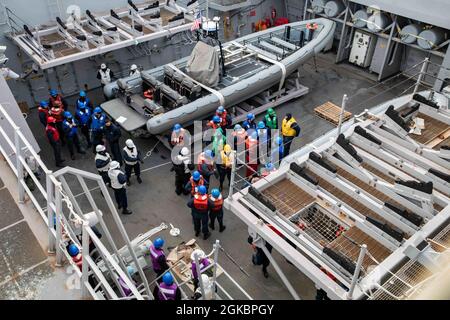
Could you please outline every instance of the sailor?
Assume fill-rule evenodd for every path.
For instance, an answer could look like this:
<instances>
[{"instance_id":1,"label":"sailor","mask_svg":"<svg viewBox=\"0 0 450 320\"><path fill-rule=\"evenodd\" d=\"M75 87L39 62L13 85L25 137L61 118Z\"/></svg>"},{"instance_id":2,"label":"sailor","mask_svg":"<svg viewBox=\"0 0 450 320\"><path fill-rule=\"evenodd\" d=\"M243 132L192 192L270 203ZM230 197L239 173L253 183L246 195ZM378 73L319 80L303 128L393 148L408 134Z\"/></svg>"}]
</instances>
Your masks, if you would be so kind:
<instances>
[{"instance_id":1,"label":"sailor","mask_svg":"<svg viewBox=\"0 0 450 320\"><path fill-rule=\"evenodd\" d=\"M282 122L282 133L283 137L284 153L284 157L289 156L290 152L291 145L295 137L298 137L300 134L300 128L297 122L293 116L292 118L292 114L288 113Z\"/></svg>"},{"instance_id":2,"label":"sailor","mask_svg":"<svg viewBox=\"0 0 450 320\"><path fill-rule=\"evenodd\" d=\"M157 238L149 248L151 261L152 261L152 267L158 278L165 272L169 269L166 258L163 248L164 244L164 239L160 238Z\"/></svg>"},{"instance_id":3,"label":"sailor","mask_svg":"<svg viewBox=\"0 0 450 320\"><path fill-rule=\"evenodd\" d=\"M202 175L198 171L194 171L190 179L186 185L185 186L185 190L188 192L190 192L192 197L194 197L198 192L198 188L201 186L205 186L206 184L206 182Z\"/></svg>"},{"instance_id":4,"label":"sailor","mask_svg":"<svg viewBox=\"0 0 450 320\"><path fill-rule=\"evenodd\" d=\"M191 162L190 152L187 147L183 147L179 155L177 155L173 161L173 166L172 171L175 171L175 184L176 188L175 191L177 195L182 195L180 194L188 195L189 191L185 190L185 185L189 182L190 176L190 170L194 170L194 166Z\"/></svg>"},{"instance_id":5,"label":"sailor","mask_svg":"<svg viewBox=\"0 0 450 320\"><path fill-rule=\"evenodd\" d=\"M198 193L188 202L187 206L192 210L191 212L193 219L195 234L196 237L198 237L201 231L203 234L203 239L206 240L210 237L210 233L208 227L208 222L209 218L208 214L210 209L214 206L207 194L207 190L205 186L198 186Z\"/></svg>"},{"instance_id":6,"label":"sailor","mask_svg":"<svg viewBox=\"0 0 450 320\"><path fill-rule=\"evenodd\" d=\"M261 148L260 152L261 156L269 154L268 151L269 151L270 143L269 131L263 121L258 122L257 132L259 143L259 147Z\"/></svg>"},{"instance_id":7,"label":"sailor","mask_svg":"<svg viewBox=\"0 0 450 320\"><path fill-rule=\"evenodd\" d=\"M76 120L75 120L70 112L66 111L64 114L65 119L63 122L63 128L65 135L67 139L67 143L68 147L71 157L72 160L75 160L74 145L79 154L85 154L85 150L82 150L78 135L78 124Z\"/></svg>"},{"instance_id":8,"label":"sailor","mask_svg":"<svg viewBox=\"0 0 450 320\"><path fill-rule=\"evenodd\" d=\"M153 293L154 296L157 301L174 301L181 300L181 292L177 285L174 281L172 274L168 272L163 275L162 280L162 282L158 284L160 285L155 286Z\"/></svg>"},{"instance_id":9,"label":"sailor","mask_svg":"<svg viewBox=\"0 0 450 320\"><path fill-rule=\"evenodd\" d=\"M131 290L122 278L123 277L119 277L118 280L119 283L125 295L125 297L131 296L132 295L132 291ZM127 266L127 273L130 279L132 276L135 272L134 268L131 266ZM134 285L136 285L135 281L133 280L131 280Z\"/></svg>"},{"instance_id":10,"label":"sailor","mask_svg":"<svg viewBox=\"0 0 450 320\"><path fill-rule=\"evenodd\" d=\"M267 268L270 264L270 260L262 249L253 244L254 239L250 236L248 238L248 243L251 245L255 252L252 257L252 261L254 265L262 265L262 271L265 278L269 277L268 271L267 273ZM273 252L272 251L272 247L268 242L264 241L264 244L269 253Z\"/></svg>"},{"instance_id":11,"label":"sailor","mask_svg":"<svg viewBox=\"0 0 450 320\"><path fill-rule=\"evenodd\" d=\"M201 280L203 285L203 289L205 294L205 297L203 297L201 288L199 287L195 290L193 298L193 300L200 300L202 297L202 300L213 300L214 298L214 287L213 283L208 275L204 274L201 275Z\"/></svg>"},{"instance_id":12,"label":"sailor","mask_svg":"<svg viewBox=\"0 0 450 320\"><path fill-rule=\"evenodd\" d=\"M69 255L72 259L73 263L81 270L82 270L82 255L77 245L73 243L72 243L67 247L67 251Z\"/></svg>"},{"instance_id":13,"label":"sailor","mask_svg":"<svg viewBox=\"0 0 450 320\"><path fill-rule=\"evenodd\" d=\"M62 123L64 119L64 110L63 106L60 101L55 100L51 106L49 113L49 116L53 117L55 119L56 123L56 127L60 135L60 139L63 147L65 144L65 137L63 128Z\"/></svg>"},{"instance_id":14,"label":"sailor","mask_svg":"<svg viewBox=\"0 0 450 320\"><path fill-rule=\"evenodd\" d=\"M95 164L99 174L102 178L104 182L107 186L111 186L111 181L108 174L109 169L111 161L112 161L111 156L106 151L106 149L104 145L98 145L96 148Z\"/></svg>"},{"instance_id":15,"label":"sailor","mask_svg":"<svg viewBox=\"0 0 450 320\"><path fill-rule=\"evenodd\" d=\"M214 154L212 150L205 150L205 151L199 154L197 163L198 165L198 170L205 180L208 186L210 184L210 180L211 176L216 175L217 175L217 171L215 167L214 160Z\"/></svg>"},{"instance_id":16,"label":"sailor","mask_svg":"<svg viewBox=\"0 0 450 320\"><path fill-rule=\"evenodd\" d=\"M223 190L223 185L226 177L227 179L228 177L228 181L230 184L232 170L232 166L234 159L234 155L232 151L232 149L230 145L225 145L223 149L220 154L220 161L217 165L217 170L219 174L220 188L220 190Z\"/></svg>"},{"instance_id":17,"label":"sailor","mask_svg":"<svg viewBox=\"0 0 450 320\"><path fill-rule=\"evenodd\" d=\"M55 162L57 167L63 167L62 163L66 161L61 158L61 146L60 135L56 127L56 121L53 117L49 116L47 120L46 133L47 137L52 148L54 153Z\"/></svg>"},{"instance_id":18,"label":"sailor","mask_svg":"<svg viewBox=\"0 0 450 320\"><path fill-rule=\"evenodd\" d=\"M245 154L246 142L248 135L247 131L240 125L236 123L233 133L232 133L234 141L234 150L236 150L237 154L237 159L238 163L244 163L245 161Z\"/></svg>"},{"instance_id":19,"label":"sailor","mask_svg":"<svg viewBox=\"0 0 450 320\"><path fill-rule=\"evenodd\" d=\"M246 177L250 179L256 174L257 174L259 161L258 156L258 136L256 131L253 131L253 132L248 138L246 142L246 161L247 165L246 173Z\"/></svg>"},{"instance_id":20,"label":"sailor","mask_svg":"<svg viewBox=\"0 0 450 320\"><path fill-rule=\"evenodd\" d=\"M269 130L277 130L278 128L278 119L274 109L270 108L267 110L267 114L265 115L264 122L266 126Z\"/></svg>"},{"instance_id":21,"label":"sailor","mask_svg":"<svg viewBox=\"0 0 450 320\"><path fill-rule=\"evenodd\" d=\"M104 139L104 129L106 122L106 115L101 111L103 110L99 107L98 107L94 109L94 114L92 115L91 122L91 140L93 147L94 152L95 152L96 146L100 144L104 144L103 137Z\"/></svg>"},{"instance_id":22,"label":"sailor","mask_svg":"<svg viewBox=\"0 0 450 320\"><path fill-rule=\"evenodd\" d=\"M195 291L198 287L199 277L197 271L197 266L195 261L195 257L197 257L198 261L199 261L200 273L203 273L208 267L211 263L203 250L199 249L195 249L192 253L190 257L191 259L191 270L194 287Z\"/></svg>"},{"instance_id":23,"label":"sailor","mask_svg":"<svg viewBox=\"0 0 450 320\"><path fill-rule=\"evenodd\" d=\"M76 112L82 108L88 108L92 110L93 106L90 100L87 96L85 91L80 91L78 101L77 99L76 106Z\"/></svg>"},{"instance_id":24,"label":"sailor","mask_svg":"<svg viewBox=\"0 0 450 320\"><path fill-rule=\"evenodd\" d=\"M179 146L184 146L186 131L180 124L175 124L171 136L170 144L171 142L172 147Z\"/></svg>"},{"instance_id":25,"label":"sailor","mask_svg":"<svg viewBox=\"0 0 450 320\"><path fill-rule=\"evenodd\" d=\"M123 162L122 155L119 144L121 136L122 136L120 128L116 125L112 123L111 119L107 119L105 123L105 136L106 140L108 143L112 156L114 160L119 162L120 166L122 166Z\"/></svg>"},{"instance_id":26,"label":"sailor","mask_svg":"<svg viewBox=\"0 0 450 320\"><path fill-rule=\"evenodd\" d=\"M230 129L232 125L232 121L231 117L222 105L216 111L216 115L220 117L221 119L221 127L226 130L226 129Z\"/></svg>"},{"instance_id":27,"label":"sailor","mask_svg":"<svg viewBox=\"0 0 450 320\"><path fill-rule=\"evenodd\" d=\"M102 87L103 87L111 83L112 79L113 77L114 79L114 75L110 68L109 69L105 63L104 63L102 64L101 65L99 71L98 69L97 78L101 81Z\"/></svg>"},{"instance_id":28,"label":"sailor","mask_svg":"<svg viewBox=\"0 0 450 320\"><path fill-rule=\"evenodd\" d=\"M214 131L214 134L212 138L212 150L215 156L216 155L220 154L220 151L223 150L224 145L227 143L227 139L225 134L224 133L224 129L220 128L219 128Z\"/></svg>"},{"instance_id":29,"label":"sailor","mask_svg":"<svg viewBox=\"0 0 450 320\"><path fill-rule=\"evenodd\" d=\"M216 115L212 118L212 120L208 122L207 126L212 129L215 130L222 127L222 120L220 116Z\"/></svg>"},{"instance_id":30,"label":"sailor","mask_svg":"<svg viewBox=\"0 0 450 320\"><path fill-rule=\"evenodd\" d=\"M242 127L247 131L249 131L251 129L256 130L257 126L255 120L255 115L253 113L249 113L247 116L247 120L245 121L244 122Z\"/></svg>"},{"instance_id":31,"label":"sailor","mask_svg":"<svg viewBox=\"0 0 450 320\"><path fill-rule=\"evenodd\" d=\"M276 168L272 163L267 163L261 170L261 177L265 178L266 177L272 173L278 170Z\"/></svg>"},{"instance_id":32,"label":"sailor","mask_svg":"<svg viewBox=\"0 0 450 320\"><path fill-rule=\"evenodd\" d=\"M132 66L131 64L129 76L137 76L141 74L139 69L138 68L136 64L133 64Z\"/></svg>"},{"instance_id":33,"label":"sailor","mask_svg":"<svg viewBox=\"0 0 450 320\"><path fill-rule=\"evenodd\" d=\"M47 119L49 115L49 105L47 101L46 100L42 100L44 101L41 101L39 107L38 106L38 111L39 119L43 126L45 127L47 124Z\"/></svg>"},{"instance_id":34,"label":"sailor","mask_svg":"<svg viewBox=\"0 0 450 320\"><path fill-rule=\"evenodd\" d=\"M57 105L61 107L65 110L67 110L68 106L67 101L59 94L57 90L51 89L50 92L49 104L50 108L51 108Z\"/></svg>"},{"instance_id":35,"label":"sailor","mask_svg":"<svg viewBox=\"0 0 450 320\"><path fill-rule=\"evenodd\" d=\"M210 225L209 225L212 230L215 230L215 221L217 218L217 220L219 224L219 232L222 233L226 228L223 223L223 218L224 214L223 209L223 197L219 189L213 189L210 196L210 199L212 203L212 206L209 211Z\"/></svg>"},{"instance_id":36,"label":"sailor","mask_svg":"<svg viewBox=\"0 0 450 320\"><path fill-rule=\"evenodd\" d=\"M91 116L92 111L89 107L85 106L81 106L76 112L75 116L78 122L80 130L82 134L85 138L87 142L87 146L89 149L92 145L90 137L90 132L89 134L90 129L92 114Z\"/></svg>"},{"instance_id":37,"label":"sailor","mask_svg":"<svg viewBox=\"0 0 450 320\"><path fill-rule=\"evenodd\" d=\"M132 185L130 180L133 170L137 178L138 183L141 184L142 180L140 176L141 174L140 164L145 163L141 159L140 153L132 140L128 139L125 144L127 145L123 149L123 156L125 164L125 171L127 178L127 186Z\"/></svg>"},{"instance_id":38,"label":"sailor","mask_svg":"<svg viewBox=\"0 0 450 320\"><path fill-rule=\"evenodd\" d=\"M128 211L128 206L126 190L126 183L127 179L125 174L120 170L120 164L116 161L112 161L110 164L110 168L108 172L108 175L111 182L111 187L113 188L116 201L118 205L118 210L122 209L122 214L127 215L133 214L129 209Z\"/></svg>"}]
</instances>

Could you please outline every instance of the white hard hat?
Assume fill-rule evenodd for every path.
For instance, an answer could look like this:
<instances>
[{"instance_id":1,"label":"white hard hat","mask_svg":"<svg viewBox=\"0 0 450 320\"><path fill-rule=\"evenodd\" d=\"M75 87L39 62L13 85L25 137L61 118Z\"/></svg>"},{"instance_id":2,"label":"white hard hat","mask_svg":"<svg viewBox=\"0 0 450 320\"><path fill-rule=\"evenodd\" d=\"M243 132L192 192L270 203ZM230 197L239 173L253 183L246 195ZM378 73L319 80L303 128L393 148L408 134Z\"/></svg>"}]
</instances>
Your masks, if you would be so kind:
<instances>
[{"instance_id":1,"label":"white hard hat","mask_svg":"<svg viewBox=\"0 0 450 320\"><path fill-rule=\"evenodd\" d=\"M187 147L183 147L185 148L182 148L181 152L180 152L182 156L186 156L189 155L190 152L188 148Z\"/></svg>"},{"instance_id":2,"label":"white hard hat","mask_svg":"<svg viewBox=\"0 0 450 320\"><path fill-rule=\"evenodd\" d=\"M106 147L103 145L99 144L98 146L97 144L96 151L97 152L102 152L106 150Z\"/></svg>"},{"instance_id":3,"label":"white hard hat","mask_svg":"<svg viewBox=\"0 0 450 320\"><path fill-rule=\"evenodd\" d=\"M137 65L134 64L130 66L132 67L130 68L132 71L137 70L138 66L137 68Z\"/></svg>"},{"instance_id":4,"label":"white hard hat","mask_svg":"<svg viewBox=\"0 0 450 320\"><path fill-rule=\"evenodd\" d=\"M106 69L107 67L105 63L102 63L100 67L102 68L100 69Z\"/></svg>"},{"instance_id":5,"label":"white hard hat","mask_svg":"<svg viewBox=\"0 0 450 320\"><path fill-rule=\"evenodd\" d=\"M110 170L112 170L120 168L120 166L119 162L115 161L112 161L110 164Z\"/></svg>"},{"instance_id":6,"label":"white hard hat","mask_svg":"<svg viewBox=\"0 0 450 320\"><path fill-rule=\"evenodd\" d=\"M134 148L135 146L134 142L130 139L127 139L125 143L128 148Z\"/></svg>"},{"instance_id":7,"label":"white hard hat","mask_svg":"<svg viewBox=\"0 0 450 320\"><path fill-rule=\"evenodd\" d=\"M208 275L204 274L201 275L202 282L204 287L207 288L210 286L210 277L209 279Z\"/></svg>"},{"instance_id":8,"label":"white hard hat","mask_svg":"<svg viewBox=\"0 0 450 320\"><path fill-rule=\"evenodd\" d=\"M193 251L191 255L191 260L194 261L195 261L195 257L197 254L197 258L200 259L206 258L205 257L205 255L204 251L200 249L197 249Z\"/></svg>"}]
</instances>

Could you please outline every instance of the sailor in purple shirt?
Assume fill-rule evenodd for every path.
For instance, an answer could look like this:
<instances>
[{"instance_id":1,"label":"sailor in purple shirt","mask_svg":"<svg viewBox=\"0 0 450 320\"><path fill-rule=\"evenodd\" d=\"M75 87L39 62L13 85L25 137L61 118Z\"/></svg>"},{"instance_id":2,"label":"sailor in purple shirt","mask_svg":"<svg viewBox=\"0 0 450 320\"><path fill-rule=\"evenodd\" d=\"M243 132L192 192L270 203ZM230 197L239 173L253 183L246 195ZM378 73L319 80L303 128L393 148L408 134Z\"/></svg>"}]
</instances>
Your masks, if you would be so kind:
<instances>
[{"instance_id":1,"label":"sailor in purple shirt","mask_svg":"<svg viewBox=\"0 0 450 320\"><path fill-rule=\"evenodd\" d=\"M118 281L126 297L131 296L132 292L131 290L125 282L120 276L118 280ZM131 266L127 266L127 272L131 279L132 276L135 272L134 268ZM136 284L132 279L133 284L135 284L136 286Z\"/></svg>"},{"instance_id":2,"label":"sailor in purple shirt","mask_svg":"<svg viewBox=\"0 0 450 320\"><path fill-rule=\"evenodd\" d=\"M191 268L194 286L194 290L196 290L197 289L199 280L198 279L197 269L195 261L195 256L196 254L200 264L200 271L203 272L211 263L207 257L206 256L203 250L197 249L192 252L191 257L192 262L191 263Z\"/></svg>"}]
</instances>

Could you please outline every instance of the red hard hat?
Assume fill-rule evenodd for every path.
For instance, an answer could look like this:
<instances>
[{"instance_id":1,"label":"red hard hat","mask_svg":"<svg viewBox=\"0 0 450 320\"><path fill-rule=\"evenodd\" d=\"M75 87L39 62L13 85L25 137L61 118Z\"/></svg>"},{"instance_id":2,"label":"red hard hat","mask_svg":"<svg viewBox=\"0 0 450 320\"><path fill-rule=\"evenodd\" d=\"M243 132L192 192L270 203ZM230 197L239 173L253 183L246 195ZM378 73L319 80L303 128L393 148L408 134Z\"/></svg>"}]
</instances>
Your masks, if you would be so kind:
<instances>
[{"instance_id":1,"label":"red hard hat","mask_svg":"<svg viewBox=\"0 0 450 320\"><path fill-rule=\"evenodd\" d=\"M48 117L47 119L47 123L56 123L56 119L53 117Z\"/></svg>"}]
</instances>

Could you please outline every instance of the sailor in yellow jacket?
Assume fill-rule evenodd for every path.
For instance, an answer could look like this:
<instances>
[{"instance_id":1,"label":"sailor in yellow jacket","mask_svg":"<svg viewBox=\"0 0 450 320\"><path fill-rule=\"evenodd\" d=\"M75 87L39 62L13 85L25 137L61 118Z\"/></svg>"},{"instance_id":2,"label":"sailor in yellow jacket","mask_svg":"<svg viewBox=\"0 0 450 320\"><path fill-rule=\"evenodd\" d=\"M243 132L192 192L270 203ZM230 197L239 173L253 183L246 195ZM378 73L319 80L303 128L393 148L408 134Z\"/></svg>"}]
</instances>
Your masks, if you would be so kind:
<instances>
[{"instance_id":1,"label":"sailor in yellow jacket","mask_svg":"<svg viewBox=\"0 0 450 320\"><path fill-rule=\"evenodd\" d=\"M288 113L285 117L282 122L282 131L284 150L284 157L288 156L290 152L291 145L294 139L294 138L299 136L301 130L297 122L293 116L292 118L292 114Z\"/></svg>"}]
</instances>

